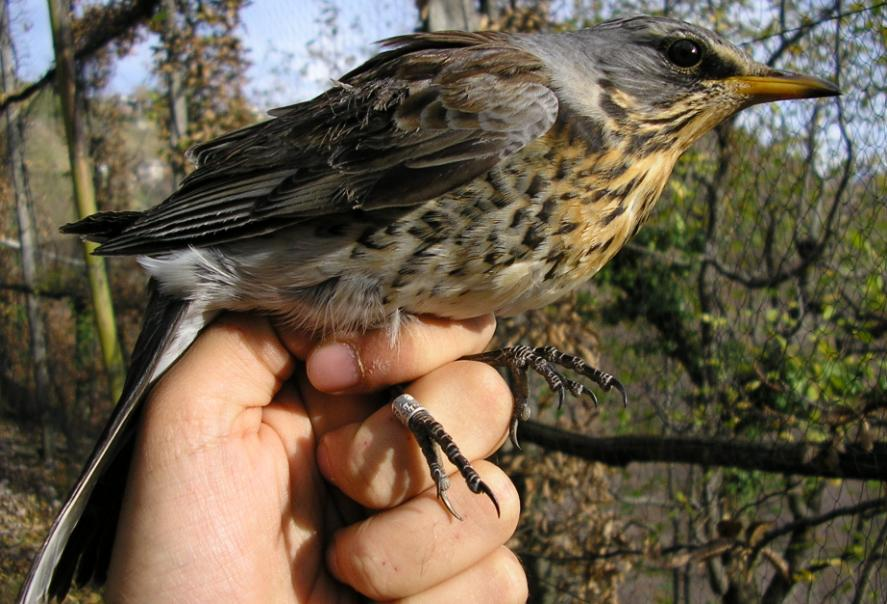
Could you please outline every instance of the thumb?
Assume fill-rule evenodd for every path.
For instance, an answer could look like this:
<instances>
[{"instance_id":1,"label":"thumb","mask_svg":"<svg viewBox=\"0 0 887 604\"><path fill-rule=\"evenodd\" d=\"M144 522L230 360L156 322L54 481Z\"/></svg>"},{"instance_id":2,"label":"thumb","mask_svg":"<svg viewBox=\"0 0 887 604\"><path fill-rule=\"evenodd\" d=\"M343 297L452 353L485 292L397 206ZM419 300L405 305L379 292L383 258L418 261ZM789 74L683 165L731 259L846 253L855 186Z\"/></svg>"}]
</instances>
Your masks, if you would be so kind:
<instances>
[{"instance_id":1,"label":"thumb","mask_svg":"<svg viewBox=\"0 0 887 604\"><path fill-rule=\"evenodd\" d=\"M470 319L458 321L422 316L413 318L400 328L395 342L387 329L377 329L361 335L320 343L309 352L306 359L306 372L313 386L322 392L349 393L375 391L394 384L409 382L463 356L483 351L492 337L495 327L495 318L490 314Z\"/></svg>"}]
</instances>

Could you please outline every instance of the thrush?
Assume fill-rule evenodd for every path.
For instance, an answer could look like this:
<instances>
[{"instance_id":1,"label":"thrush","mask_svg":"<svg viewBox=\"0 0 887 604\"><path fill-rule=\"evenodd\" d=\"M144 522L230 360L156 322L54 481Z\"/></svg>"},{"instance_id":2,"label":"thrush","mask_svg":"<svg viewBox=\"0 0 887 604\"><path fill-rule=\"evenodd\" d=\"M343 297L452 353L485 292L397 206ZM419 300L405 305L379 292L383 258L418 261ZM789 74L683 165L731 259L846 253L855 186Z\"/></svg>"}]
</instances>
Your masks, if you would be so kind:
<instances>
[{"instance_id":1,"label":"thrush","mask_svg":"<svg viewBox=\"0 0 887 604\"><path fill-rule=\"evenodd\" d=\"M424 33L384 41L385 50L334 83L332 88L312 100L271 111L272 119L194 147L188 154L197 167L168 199L144 212L98 213L62 229L100 243L98 255L135 255L149 275L152 294L123 393L87 466L50 531L21 593L27 602L65 594L75 573L78 581L101 579L107 564L139 411L150 387L183 352L216 313L225 310L265 313L324 338L384 327L395 343L400 325L416 314L462 319L490 313L510 315L549 304L593 276L647 220L680 154L702 135L743 108L765 101L837 95L833 83L760 65L714 32L668 18L634 17L609 21L585 30L557 34ZM553 348L518 346L474 357L508 369L516 386L512 437L517 420L526 414L526 370L536 370L561 394L591 395L581 375L605 388L623 389L615 378ZM440 453L452 460L473 491L494 497L440 425L408 394L394 398L395 412L416 435L445 505L447 481Z\"/></svg>"}]
</instances>

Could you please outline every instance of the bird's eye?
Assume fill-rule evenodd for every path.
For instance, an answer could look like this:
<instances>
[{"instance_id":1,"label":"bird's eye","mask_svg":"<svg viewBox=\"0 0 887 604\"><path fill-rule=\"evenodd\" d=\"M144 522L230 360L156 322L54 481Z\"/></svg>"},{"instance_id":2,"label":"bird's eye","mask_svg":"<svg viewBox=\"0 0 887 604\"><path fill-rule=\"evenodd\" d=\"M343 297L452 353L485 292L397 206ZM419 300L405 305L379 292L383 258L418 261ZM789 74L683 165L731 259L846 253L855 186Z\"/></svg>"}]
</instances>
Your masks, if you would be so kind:
<instances>
[{"instance_id":1,"label":"bird's eye","mask_svg":"<svg viewBox=\"0 0 887 604\"><path fill-rule=\"evenodd\" d=\"M692 40L686 39L679 39L668 46L666 53L669 60L678 67L687 68L693 67L701 62L703 54L703 50L700 44Z\"/></svg>"}]
</instances>

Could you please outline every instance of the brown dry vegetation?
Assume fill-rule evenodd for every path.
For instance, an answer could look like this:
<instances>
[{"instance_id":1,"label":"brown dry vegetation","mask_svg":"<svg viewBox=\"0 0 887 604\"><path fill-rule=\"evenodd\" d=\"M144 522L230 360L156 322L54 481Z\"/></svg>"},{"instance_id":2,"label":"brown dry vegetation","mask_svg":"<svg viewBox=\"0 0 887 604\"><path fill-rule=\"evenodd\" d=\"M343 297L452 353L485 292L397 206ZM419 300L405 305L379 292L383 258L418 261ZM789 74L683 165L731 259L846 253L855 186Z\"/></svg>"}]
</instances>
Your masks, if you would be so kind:
<instances>
[{"instance_id":1,"label":"brown dry vegetation","mask_svg":"<svg viewBox=\"0 0 887 604\"><path fill-rule=\"evenodd\" d=\"M593 601L882 602L887 594L887 500L885 496L887 433L887 164L884 159L887 64L884 4L721 2L517 2L502 14L494 10L507 3L484 2L483 26L503 30L557 29L596 21L615 12L662 12L717 28L773 64L839 80L846 93L840 101L759 108L724 126L686 155L649 226L588 287L558 304L499 324L497 343L552 343L618 374L629 390L630 406L622 409L617 394L601 395L600 407L570 400L560 411L539 379L532 382L533 418L577 437L573 453L535 445L528 426L521 451L506 447L496 456L521 491L524 513L512 546L525 562L537 602ZM34 381L12 196L5 174L0 176L0 424L0 601L11 599L31 556L110 409L77 243L59 237L56 226L73 218L63 137L49 88L13 106L22 107L28 135L25 153L41 246L40 306L46 325L55 404L48 415L35 414ZM145 207L161 199L170 186L169 160L189 144L252 119L244 104L241 42L226 37L215 54L167 35L170 53L157 52L158 87L125 104L92 90L88 114L97 185L104 208ZM130 260L110 264L118 325L128 351L138 330L145 279ZM189 114L215 117L190 124L185 139L171 140L164 80L184 61L183 82L207 108L190 107ZM731 445L801 453L788 471L763 462L751 468L729 459ZM639 438L642 444L608 467L590 452L601 436ZM714 464L672 463L667 443L692 443L729 458ZM853 456L875 468L864 481L820 471ZM98 90L115 58L110 52L97 55L83 76ZM211 18L230 37L236 34L226 19L239 3L219 1ZM202 13L181 14L182 31L193 35ZM335 25L336 1L318 0L326 9L324 26ZM46 459L41 427L50 428L53 455ZM145 177L161 156L164 171L157 181ZM213 69L202 72L192 62L211 56ZM165 22L156 18L149 25L162 33ZM199 75L217 74L214 83L202 82ZM124 53L131 35L117 47Z\"/></svg>"}]
</instances>

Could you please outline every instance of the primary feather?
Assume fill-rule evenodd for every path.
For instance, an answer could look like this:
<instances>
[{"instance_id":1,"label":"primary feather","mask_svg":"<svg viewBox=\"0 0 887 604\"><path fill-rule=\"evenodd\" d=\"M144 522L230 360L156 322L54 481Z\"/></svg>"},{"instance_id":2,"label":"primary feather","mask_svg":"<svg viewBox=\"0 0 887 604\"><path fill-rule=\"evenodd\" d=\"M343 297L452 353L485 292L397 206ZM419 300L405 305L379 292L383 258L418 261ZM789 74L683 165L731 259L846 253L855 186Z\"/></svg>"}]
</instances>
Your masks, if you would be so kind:
<instances>
[{"instance_id":1,"label":"primary feather","mask_svg":"<svg viewBox=\"0 0 887 604\"><path fill-rule=\"evenodd\" d=\"M124 390L108 426L35 561L20 598L27 603L65 595L71 580L102 580L109 559L137 418L148 389L190 344L214 314L223 310L261 311L323 336L386 327L396 339L398 326L409 316L425 313L458 320L488 313L512 314L551 302L595 274L646 221L680 153L714 125L755 101L837 94L829 83L772 70L754 62L714 33L673 19L643 17L617 20L580 32L529 35L449 32L398 37L385 42L387 49L340 79L333 88L312 100L273 111L271 120L228 134L190 150L197 168L167 200L144 212L99 213L62 229L99 242L100 255L134 254L152 278L152 296ZM694 65L676 65L668 52L677 39L703 53Z\"/></svg>"}]
</instances>

